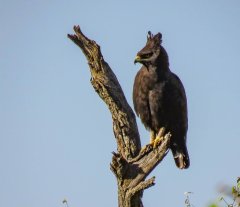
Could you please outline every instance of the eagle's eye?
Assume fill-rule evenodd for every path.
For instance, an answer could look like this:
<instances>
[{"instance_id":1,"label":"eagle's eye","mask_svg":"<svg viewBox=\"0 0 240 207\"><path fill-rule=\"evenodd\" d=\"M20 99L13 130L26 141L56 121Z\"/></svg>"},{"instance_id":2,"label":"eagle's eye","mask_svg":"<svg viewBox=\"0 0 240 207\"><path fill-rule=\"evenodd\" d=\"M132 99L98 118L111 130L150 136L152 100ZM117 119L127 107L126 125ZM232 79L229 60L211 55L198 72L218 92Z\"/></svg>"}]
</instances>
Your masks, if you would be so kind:
<instances>
[{"instance_id":1,"label":"eagle's eye","mask_svg":"<svg viewBox=\"0 0 240 207\"><path fill-rule=\"evenodd\" d=\"M151 57L153 53L151 52L149 53L143 54L142 57L144 59L150 58Z\"/></svg>"}]
</instances>

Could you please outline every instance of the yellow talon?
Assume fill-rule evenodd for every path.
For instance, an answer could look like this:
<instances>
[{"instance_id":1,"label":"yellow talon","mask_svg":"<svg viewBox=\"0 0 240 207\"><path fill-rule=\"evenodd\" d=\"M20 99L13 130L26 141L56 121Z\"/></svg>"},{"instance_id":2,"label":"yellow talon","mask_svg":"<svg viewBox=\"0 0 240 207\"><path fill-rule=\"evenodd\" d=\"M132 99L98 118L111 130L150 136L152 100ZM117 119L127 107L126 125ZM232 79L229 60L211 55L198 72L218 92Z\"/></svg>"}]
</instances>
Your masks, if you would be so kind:
<instances>
[{"instance_id":1,"label":"yellow talon","mask_svg":"<svg viewBox=\"0 0 240 207\"><path fill-rule=\"evenodd\" d=\"M159 130L159 131L155 139L153 144L153 148L156 148L160 143L161 145L162 139L163 141L165 131L165 127L161 127Z\"/></svg>"},{"instance_id":2,"label":"yellow talon","mask_svg":"<svg viewBox=\"0 0 240 207\"><path fill-rule=\"evenodd\" d=\"M150 133L150 145L153 145L154 141L156 137L155 132L151 130Z\"/></svg>"},{"instance_id":3,"label":"yellow talon","mask_svg":"<svg viewBox=\"0 0 240 207\"><path fill-rule=\"evenodd\" d=\"M161 143L163 139L163 135L162 137L158 137L154 140L153 147L154 148L156 148L160 143L161 145Z\"/></svg>"}]
</instances>

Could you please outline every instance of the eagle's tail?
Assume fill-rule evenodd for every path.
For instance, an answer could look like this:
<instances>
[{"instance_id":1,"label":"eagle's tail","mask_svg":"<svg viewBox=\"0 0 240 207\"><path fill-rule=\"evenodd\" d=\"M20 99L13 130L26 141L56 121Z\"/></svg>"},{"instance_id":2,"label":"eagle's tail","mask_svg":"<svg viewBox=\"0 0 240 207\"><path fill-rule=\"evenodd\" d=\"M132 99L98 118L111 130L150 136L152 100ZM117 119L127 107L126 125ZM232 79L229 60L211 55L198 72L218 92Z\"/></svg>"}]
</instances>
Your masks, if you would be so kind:
<instances>
[{"instance_id":1,"label":"eagle's tail","mask_svg":"<svg viewBox=\"0 0 240 207\"><path fill-rule=\"evenodd\" d=\"M187 169L190 165L190 161L187 149L185 142L184 144L176 147L176 146L171 148L175 162L177 167L181 169Z\"/></svg>"}]
</instances>

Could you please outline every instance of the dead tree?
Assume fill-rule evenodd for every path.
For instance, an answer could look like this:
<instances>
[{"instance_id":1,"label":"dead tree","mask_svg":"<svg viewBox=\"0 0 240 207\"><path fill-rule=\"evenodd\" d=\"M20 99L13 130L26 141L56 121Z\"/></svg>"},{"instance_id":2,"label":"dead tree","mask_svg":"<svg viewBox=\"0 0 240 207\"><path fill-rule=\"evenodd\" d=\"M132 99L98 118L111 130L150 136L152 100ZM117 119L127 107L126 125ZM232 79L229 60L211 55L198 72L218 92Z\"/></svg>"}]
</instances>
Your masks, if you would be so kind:
<instances>
[{"instance_id":1,"label":"dead tree","mask_svg":"<svg viewBox=\"0 0 240 207\"><path fill-rule=\"evenodd\" d=\"M117 153L113 152L112 162L111 162L110 167L111 171L115 174L118 186L118 207L141 207L143 206L141 198L144 190L154 185L155 177L149 179L145 179L157 165L158 165L168 152L170 141L170 133L163 135L161 143L154 148L149 144L141 149L141 144L138 130L134 113L133 111L127 102L120 85L115 75L101 54L100 46L94 41L87 38L81 31L79 26L74 26L75 35L68 34L68 36L74 43L80 47L83 53L87 58L91 74L91 83L95 90L108 107L111 113L113 122L113 130L117 144Z\"/></svg>"}]
</instances>

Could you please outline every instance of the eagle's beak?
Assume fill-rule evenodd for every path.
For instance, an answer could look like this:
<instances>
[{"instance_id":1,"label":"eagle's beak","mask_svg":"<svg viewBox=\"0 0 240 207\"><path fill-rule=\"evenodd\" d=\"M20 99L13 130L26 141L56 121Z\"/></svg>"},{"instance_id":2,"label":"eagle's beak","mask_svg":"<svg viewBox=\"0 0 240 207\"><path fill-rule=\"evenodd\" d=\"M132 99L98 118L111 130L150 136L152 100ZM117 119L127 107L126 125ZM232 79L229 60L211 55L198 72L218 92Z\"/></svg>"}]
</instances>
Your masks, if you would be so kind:
<instances>
[{"instance_id":1,"label":"eagle's beak","mask_svg":"<svg viewBox=\"0 0 240 207\"><path fill-rule=\"evenodd\" d=\"M135 65L136 63L141 61L141 57L137 55L135 58L134 63Z\"/></svg>"}]
</instances>

